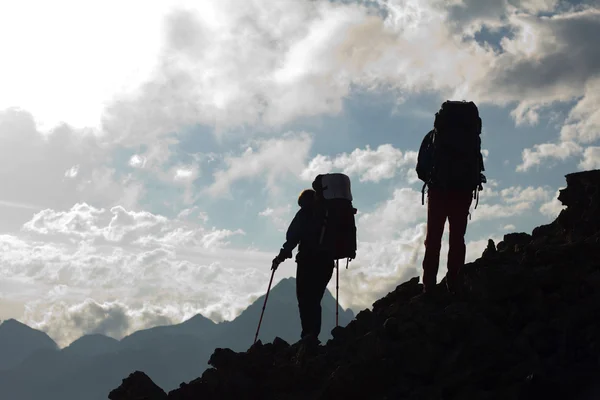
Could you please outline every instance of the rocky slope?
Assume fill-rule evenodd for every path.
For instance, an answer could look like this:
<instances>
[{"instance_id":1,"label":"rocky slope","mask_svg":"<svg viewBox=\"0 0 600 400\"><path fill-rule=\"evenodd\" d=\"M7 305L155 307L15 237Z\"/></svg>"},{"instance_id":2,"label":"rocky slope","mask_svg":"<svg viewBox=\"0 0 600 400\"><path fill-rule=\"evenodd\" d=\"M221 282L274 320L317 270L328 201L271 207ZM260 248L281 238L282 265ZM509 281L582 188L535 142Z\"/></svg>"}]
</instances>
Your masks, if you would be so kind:
<instances>
[{"instance_id":1,"label":"rocky slope","mask_svg":"<svg viewBox=\"0 0 600 400\"><path fill-rule=\"evenodd\" d=\"M109 395L110 400L157 399L181 400L188 399L515 399L553 398L584 399L600 398L600 387L594 385L600 373L600 170L567 175L567 188L561 191L559 200L567 207L553 223L535 228L531 234L521 233L507 235L497 246L492 241L481 258L465 266L461 278L464 287L455 297L443 292L432 298L422 296L418 277L406 282L362 312L347 327L333 329L333 338L323 346L309 348L299 343L292 345L278 339L266 344L258 343L242 354L226 349L217 349L210 358L211 367L200 377L167 394L157 387L141 372L134 373Z\"/></svg>"}]
</instances>

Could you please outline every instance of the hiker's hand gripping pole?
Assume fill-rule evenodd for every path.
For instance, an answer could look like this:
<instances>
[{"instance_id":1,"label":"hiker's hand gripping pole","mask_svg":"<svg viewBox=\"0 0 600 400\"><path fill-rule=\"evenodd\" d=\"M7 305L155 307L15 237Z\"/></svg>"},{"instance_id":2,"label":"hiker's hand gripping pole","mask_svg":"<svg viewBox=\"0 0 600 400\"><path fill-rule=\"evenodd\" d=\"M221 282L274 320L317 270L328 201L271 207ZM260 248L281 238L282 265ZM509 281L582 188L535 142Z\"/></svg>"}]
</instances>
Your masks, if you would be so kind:
<instances>
[{"instance_id":1,"label":"hiker's hand gripping pole","mask_svg":"<svg viewBox=\"0 0 600 400\"><path fill-rule=\"evenodd\" d=\"M263 317L271 287L275 271L281 262L281 260L277 257L273 260L271 268L272 272L269 283L268 288L263 306L259 322L255 336L254 343L256 343L258 336Z\"/></svg>"}]
</instances>

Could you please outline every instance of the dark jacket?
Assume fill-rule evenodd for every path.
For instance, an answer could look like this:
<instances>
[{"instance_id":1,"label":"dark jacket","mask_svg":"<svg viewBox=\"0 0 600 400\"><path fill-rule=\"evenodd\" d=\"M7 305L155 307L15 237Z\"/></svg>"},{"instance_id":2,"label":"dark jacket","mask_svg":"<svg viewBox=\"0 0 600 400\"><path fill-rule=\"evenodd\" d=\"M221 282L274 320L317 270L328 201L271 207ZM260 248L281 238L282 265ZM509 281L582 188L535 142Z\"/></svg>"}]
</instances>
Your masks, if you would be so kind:
<instances>
[{"instance_id":1,"label":"dark jacket","mask_svg":"<svg viewBox=\"0 0 600 400\"><path fill-rule=\"evenodd\" d=\"M280 254L285 258L292 258L292 252L297 245L299 248L296 260L301 259L320 257L321 253L319 246L319 242L322 224L322 220L319 216L318 208L314 207L302 207L296 214L288 228L286 235L286 241L283 245Z\"/></svg>"}]
</instances>

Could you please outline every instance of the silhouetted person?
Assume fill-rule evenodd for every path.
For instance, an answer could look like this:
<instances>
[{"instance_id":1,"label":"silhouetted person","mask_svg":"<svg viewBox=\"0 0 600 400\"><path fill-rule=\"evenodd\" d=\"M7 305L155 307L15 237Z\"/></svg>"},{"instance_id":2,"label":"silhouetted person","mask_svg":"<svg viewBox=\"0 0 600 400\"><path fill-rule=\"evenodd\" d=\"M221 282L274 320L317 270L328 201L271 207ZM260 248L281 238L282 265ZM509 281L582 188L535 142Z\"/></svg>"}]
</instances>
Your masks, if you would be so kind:
<instances>
[{"instance_id":1,"label":"silhouetted person","mask_svg":"<svg viewBox=\"0 0 600 400\"><path fill-rule=\"evenodd\" d=\"M286 232L286 241L283 245L278 256L274 260L275 269L280 262L292 257L292 252L298 244L298 252L296 256L297 269L296 276L296 292L302 329L300 338L317 341L321 330L321 301L334 270L334 260L324 252L319 249L319 237L323 220L319 213L318 200L314 190L306 189L299 196L298 201L299 209Z\"/></svg>"},{"instance_id":2,"label":"silhouetted person","mask_svg":"<svg viewBox=\"0 0 600 400\"><path fill-rule=\"evenodd\" d=\"M421 145L417 167L417 172L420 179L424 181L423 191L428 187L427 231L425 242L426 249L423 264L423 284L425 294L435 288L438 272L442 237L447 219L449 223L449 249L447 265L446 285L450 292L455 292L457 284L457 277L465 261L466 251L465 238L470 206L485 182L483 159L481 152L481 131L482 125L476 105L471 102L460 102L446 101L436 115L433 130L426 135Z\"/></svg>"}]
</instances>

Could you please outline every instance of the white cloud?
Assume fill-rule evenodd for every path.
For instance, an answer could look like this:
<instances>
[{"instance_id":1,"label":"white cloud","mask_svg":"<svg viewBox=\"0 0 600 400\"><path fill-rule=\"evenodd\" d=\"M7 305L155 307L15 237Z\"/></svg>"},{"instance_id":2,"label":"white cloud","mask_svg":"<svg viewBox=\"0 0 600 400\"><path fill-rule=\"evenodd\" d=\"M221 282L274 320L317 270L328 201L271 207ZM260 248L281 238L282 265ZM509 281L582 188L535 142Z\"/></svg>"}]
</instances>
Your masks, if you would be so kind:
<instances>
[{"instance_id":1,"label":"white cloud","mask_svg":"<svg viewBox=\"0 0 600 400\"><path fill-rule=\"evenodd\" d=\"M357 220L357 225L359 240L364 241L369 241L376 240L383 237L393 239L397 233L402 232L402 227L414 226L415 223L426 218L426 206L421 205L421 193L409 188L401 188L394 191L392 198L384 202L371 212L360 214Z\"/></svg>"},{"instance_id":2,"label":"white cloud","mask_svg":"<svg viewBox=\"0 0 600 400\"><path fill-rule=\"evenodd\" d=\"M533 149L524 149L522 155L523 163L517 166L516 170L520 172L526 171L548 159L559 159L564 161L568 158L578 155L582 152L582 147L573 142L562 142L557 144L547 143L535 145Z\"/></svg>"},{"instance_id":3,"label":"white cloud","mask_svg":"<svg viewBox=\"0 0 600 400\"><path fill-rule=\"evenodd\" d=\"M539 209L540 213L550 218L556 218L559 214L561 210L565 208L562 204L558 199L559 193L561 192L557 190L553 198L549 201L541 205Z\"/></svg>"},{"instance_id":4,"label":"white cloud","mask_svg":"<svg viewBox=\"0 0 600 400\"><path fill-rule=\"evenodd\" d=\"M131 157L129 163L130 166L134 168L142 168L145 166L146 162L146 158L142 156L136 154L132 156Z\"/></svg>"},{"instance_id":5,"label":"white cloud","mask_svg":"<svg viewBox=\"0 0 600 400\"><path fill-rule=\"evenodd\" d=\"M203 223L207 223L209 219L208 213L204 211L199 211L199 207L198 206L194 206L190 208L187 208L179 212L176 219L183 220L190 218L194 213L198 214L196 216L199 221L200 219Z\"/></svg>"},{"instance_id":6,"label":"white cloud","mask_svg":"<svg viewBox=\"0 0 600 400\"><path fill-rule=\"evenodd\" d=\"M277 182L281 179L298 176L304 167L307 156L312 143L312 137L305 133L300 134L289 134L280 139L271 139L258 141L256 150L252 147L248 147L241 156L230 156L225 158L226 169L218 170L214 175L214 182L207 190L212 196L220 196L228 194L231 184L241 179L256 179L263 176L266 180L268 188L277 192Z\"/></svg>"},{"instance_id":7,"label":"white cloud","mask_svg":"<svg viewBox=\"0 0 600 400\"><path fill-rule=\"evenodd\" d=\"M592 146L585 149L583 156L583 160L579 163L579 167L587 170L600 168L600 147L596 146Z\"/></svg>"},{"instance_id":8,"label":"white cloud","mask_svg":"<svg viewBox=\"0 0 600 400\"><path fill-rule=\"evenodd\" d=\"M79 165L76 165L72 167L65 172L65 177L70 178L75 178L77 175L79 171Z\"/></svg>"},{"instance_id":9,"label":"white cloud","mask_svg":"<svg viewBox=\"0 0 600 400\"><path fill-rule=\"evenodd\" d=\"M430 89L461 93L469 89L469 81L484 81L493 55L490 51L463 41L451 34L445 23L446 12L426 2L401 4L379 3L388 13L387 19L382 19L376 9L354 3L336 3L325 1L276 3L254 0L241 4L233 0L203 3L201 7L189 3L184 11L173 12L168 18L166 45L159 61L160 68L137 92L121 98L106 110L103 126L108 132L130 144L177 130L179 126L197 123L213 125L219 129L256 124L279 127L300 117L339 113L352 87L372 89L388 88L411 92ZM431 54L444 59L444 63L431 62Z\"/></svg>"},{"instance_id":10,"label":"white cloud","mask_svg":"<svg viewBox=\"0 0 600 400\"><path fill-rule=\"evenodd\" d=\"M502 102L518 101L520 106L516 114L524 117L530 112L529 119L534 118L538 108L556 101L567 101L580 96L588 82L595 76L600 64L600 55L597 46L584 38L596 36L600 30L600 10L592 7L578 12L567 12L549 17L533 15L516 11L508 13L507 23L515 34L512 38L504 37L501 41L503 52L496 57L492 64L492 68L488 71L489 82L485 97L491 101ZM481 85L482 89L486 90L485 85Z\"/></svg>"},{"instance_id":11,"label":"white cloud","mask_svg":"<svg viewBox=\"0 0 600 400\"><path fill-rule=\"evenodd\" d=\"M417 153L413 151L403 153L401 150L395 148L390 144L383 144L373 151L367 144L366 149L356 149L349 154L343 153L333 157L318 155L312 159L308 165L301 173L301 178L306 181L312 181L317 174L340 171L346 174L358 176L361 182L379 182L385 179L390 179L396 176L397 172L402 169L408 167L414 168L416 164Z\"/></svg>"},{"instance_id":12,"label":"white cloud","mask_svg":"<svg viewBox=\"0 0 600 400\"><path fill-rule=\"evenodd\" d=\"M503 227L503 230L508 231L514 231L516 228L516 226L512 224L508 224Z\"/></svg>"},{"instance_id":13,"label":"white cloud","mask_svg":"<svg viewBox=\"0 0 600 400\"><path fill-rule=\"evenodd\" d=\"M550 192L548 188L542 187L535 187L529 186L525 188L519 186L515 187L511 187L497 191L490 188L485 189L480 194L480 203L477 209L472 211L472 222L513 217L523 214L534 207L535 204L542 202L550 198ZM490 203L496 198L500 201L494 204ZM497 183L493 182L491 187L497 187Z\"/></svg>"},{"instance_id":14,"label":"white cloud","mask_svg":"<svg viewBox=\"0 0 600 400\"><path fill-rule=\"evenodd\" d=\"M584 95L570 112L568 117L561 131L561 139L564 141L576 141L580 143L588 144L600 139L600 107L597 106L600 104L600 76L586 84Z\"/></svg>"},{"instance_id":15,"label":"white cloud","mask_svg":"<svg viewBox=\"0 0 600 400\"><path fill-rule=\"evenodd\" d=\"M236 0L206 1L201 4L182 0L166 4L143 4L144 14L139 14L140 3L134 2L125 7L111 0L89 10L63 1L44 9L34 23L48 34L41 38L23 30L14 17L29 12L28 1L6 7L0 14L13 16L2 21L3 37L21 39L5 42L6 60L20 60L3 65L9 72L0 77L4 89L0 106L17 104L34 111L36 117L55 122L64 120L77 126L96 125L103 103L110 102L104 111L103 126L111 137L129 144L152 143L155 138L175 132L180 127L200 123L224 128L262 123L268 126L280 126L299 117L338 113L353 87L396 90L399 94L435 90L447 97L469 97L478 101L506 104L516 101L515 118L536 121L539 108L556 101L572 100L587 87L590 97L595 91L590 80L597 72L600 58L595 44L585 39L596 36L600 28L600 11L592 6L548 16L538 14L556 10L556 0L443 2L438 0L418 1L375 1L379 9L356 3L320 1L310 2L276 2L249 0L240 5ZM483 25L494 32L503 27L515 34L500 41L500 52L471 40ZM32 54L44 54L52 47L55 61L51 67L23 61L20 48L33 48ZM64 27L82 23L88 14L95 16L76 39ZM71 51L80 41L95 50ZM112 30L107 36L103 27L109 19ZM136 30L129 29L130 20L136 20ZM432 62L432 54L445 62ZM118 64L106 62L112 59L120 59ZM42 28L52 21L52 29Z\"/></svg>"},{"instance_id":16,"label":"white cloud","mask_svg":"<svg viewBox=\"0 0 600 400\"><path fill-rule=\"evenodd\" d=\"M259 212L259 216L265 217L269 218L278 230L279 231L285 231L291 221L292 215L292 208L290 204L274 208L268 207L264 211Z\"/></svg>"},{"instance_id":17,"label":"white cloud","mask_svg":"<svg viewBox=\"0 0 600 400\"><path fill-rule=\"evenodd\" d=\"M38 212L23 227L24 231L45 235L54 235L58 234L70 237L75 236L80 239L100 243L138 244L147 247L154 245L198 247L212 249L226 245L225 239L233 235L245 233L240 230L235 231L210 229L180 220L170 220L164 216L156 215L146 211L130 211L118 205L109 209L97 209L84 203L74 205L71 210L59 212L49 209Z\"/></svg>"},{"instance_id":18,"label":"white cloud","mask_svg":"<svg viewBox=\"0 0 600 400\"><path fill-rule=\"evenodd\" d=\"M345 262L340 261L340 281L339 285L340 303L345 307L351 307L358 310L370 307L373 302L395 288L400 283L415 276L420 276L422 272L419 264L424 248L423 243L425 232L425 224L421 224L409 228L402 226L398 226L393 239L389 237L382 237L378 240L366 241L360 241L358 245L357 259L351 262L348 269L345 269ZM335 275L327 286L335 294Z\"/></svg>"},{"instance_id":19,"label":"white cloud","mask_svg":"<svg viewBox=\"0 0 600 400\"><path fill-rule=\"evenodd\" d=\"M531 203L546 200L550 197L550 193L548 189L541 187L534 187L530 186L525 188L519 187L511 187L500 191L500 194L503 198L506 203L510 204L526 202Z\"/></svg>"},{"instance_id":20,"label":"white cloud","mask_svg":"<svg viewBox=\"0 0 600 400\"><path fill-rule=\"evenodd\" d=\"M175 169L175 174L174 179L177 181L187 181L192 180L196 177L198 176L198 171L196 166L183 166Z\"/></svg>"},{"instance_id":21,"label":"white cloud","mask_svg":"<svg viewBox=\"0 0 600 400\"><path fill-rule=\"evenodd\" d=\"M103 146L97 137L80 130L75 130L67 126L61 126L46 134L40 133L32 115L22 110L10 109L0 111L0 134L3 138L3 144L0 148L0 185L3 189L2 200L19 204L38 205L38 209L48 207L59 209L72 206L76 202L91 199L98 206L110 206L118 203L134 208L144 191L139 182L131 176L118 174L115 169L106 164L111 157L110 148ZM2 215L3 221L12 216Z\"/></svg>"},{"instance_id":22,"label":"white cloud","mask_svg":"<svg viewBox=\"0 0 600 400\"><path fill-rule=\"evenodd\" d=\"M501 204L480 204L476 210L472 211L472 221L475 222L487 220L506 218L521 215L526 211L530 209L532 205L527 202L522 202L511 205Z\"/></svg>"},{"instance_id":23,"label":"white cloud","mask_svg":"<svg viewBox=\"0 0 600 400\"><path fill-rule=\"evenodd\" d=\"M14 292L8 291L15 308L20 304L24 306L24 314L19 318L33 326L45 329L64 346L82 334L96 331L119 337L140 328L152 326L158 322L178 322L199 312L218 320L234 318L247 304L247 300L268 277L268 263L273 255L230 247L228 241L233 235L245 234L243 231L211 228L178 219L172 220L147 212L128 211L119 206L108 209L97 209L86 204L79 204L67 211L45 210L36 214L25 226L21 236L0 235L0 262L2 269L0 288L21 288Z\"/></svg>"}]
</instances>

